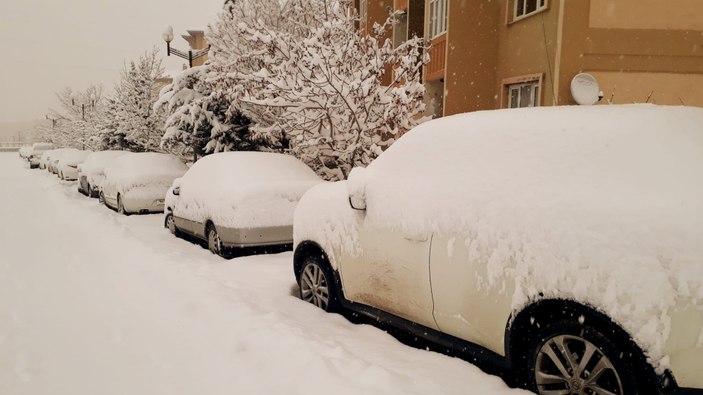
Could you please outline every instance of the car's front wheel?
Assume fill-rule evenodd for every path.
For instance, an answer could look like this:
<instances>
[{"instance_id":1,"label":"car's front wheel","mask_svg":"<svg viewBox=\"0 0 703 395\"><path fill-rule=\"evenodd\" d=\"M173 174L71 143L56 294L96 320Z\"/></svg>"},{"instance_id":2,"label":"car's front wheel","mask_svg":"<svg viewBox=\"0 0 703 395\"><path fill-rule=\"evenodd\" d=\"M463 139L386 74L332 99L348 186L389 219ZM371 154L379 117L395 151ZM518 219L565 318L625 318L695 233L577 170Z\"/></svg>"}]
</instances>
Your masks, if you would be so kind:
<instances>
[{"instance_id":1,"label":"car's front wheel","mask_svg":"<svg viewBox=\"0 0 703 395\"><path fill-rule=\"evenodd\" d=\"M214 254L224 257L226 257L225 248L214 225L210 224L207 229L207 237L208 249Z\"/></svg>"},{"instance_id":2,"label":"car's front wheel","mask_svg":"<svg viewBox=\"0 0 703 395\"><path fill-rule=\"evenodd\" d=\"M636 376L628 353L620 349L602 333L595 328L571 323L552 324L540 331L537 341L533 342L531 356L528 360L528 370L530 389L540 394L574 394L581 395L614 394L625 395L638 394Z\"/></svg>"},{"instance_id":3,"label":"car's front wheel","mask_svg":"<svg viewBox=\"0 0 703 395\"><path fill-rule=\"evenodd\" d=\"M339 312L340 306L336 286L329 265L313 257L307 257L304 262L299 277L299 283L301 299L307 302L311 303L327 312Z\"/></svg>"},{"instance_id":4,"label":"car's front wheel","mask_svg":"<svg viewBox=\"0 0 703 395\"><path fill-rule=\"evenodd\" d=\"M178 229L175 224L174 216L170 213L166 215L165 224L165 226L173 235L177 237L180 235L180 231Z\"/></svg>"}]
</instances>

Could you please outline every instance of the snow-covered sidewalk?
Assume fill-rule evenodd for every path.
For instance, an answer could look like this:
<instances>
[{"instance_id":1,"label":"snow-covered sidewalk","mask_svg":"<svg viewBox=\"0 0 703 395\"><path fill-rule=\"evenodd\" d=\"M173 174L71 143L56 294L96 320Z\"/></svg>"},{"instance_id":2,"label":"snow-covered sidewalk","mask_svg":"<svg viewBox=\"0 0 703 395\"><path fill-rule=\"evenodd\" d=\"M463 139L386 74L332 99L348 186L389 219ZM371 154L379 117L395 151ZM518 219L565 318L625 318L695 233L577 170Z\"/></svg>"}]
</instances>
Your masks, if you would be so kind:
<instances>
[{"instance_id":1,"label":"snow-covered sidewalk","mask_svg":"<svg viewBox=\"0 0 703 395\"><path fill-rule=\"evenodd\" d=\"M122 217L76 192L76 184L63 182L44 171L32 170L14 153L0 155L0 394L64 394L69 395L146 394L515 394L523 392L510 389L500 380L461 360L408 347L373 326L352 324L339 315L329 315L299 300L292 270L292 253L224 260L197 246L171 236L162 226L162 215Z\"/></svg>"}]
</instances>

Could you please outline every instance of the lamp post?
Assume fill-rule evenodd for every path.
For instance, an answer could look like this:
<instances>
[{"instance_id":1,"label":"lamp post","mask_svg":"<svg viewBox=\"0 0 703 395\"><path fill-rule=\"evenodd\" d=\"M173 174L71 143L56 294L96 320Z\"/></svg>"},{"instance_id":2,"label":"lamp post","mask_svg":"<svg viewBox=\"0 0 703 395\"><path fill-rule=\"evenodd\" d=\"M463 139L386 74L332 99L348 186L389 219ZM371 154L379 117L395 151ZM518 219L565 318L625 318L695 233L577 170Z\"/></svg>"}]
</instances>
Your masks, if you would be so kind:
<instances>
[{"instance_id":1,"label":"lamp post","mask_svg":"<svg viewBox=\"0 0 703 395\"><path fill-rule=\"evenodd\" d=\"M44 117L48 120L52 121L52 129L54 129L58 120L63 118L56 118L50 117L48 114Z\"/></svg>"},{"instance_id":2,"label":"lamp post","mask_svg":"<svg viewBox=\"0 0 703 395\"><path fill-rule=\"evenodd\" d=\"M86 144L85 145L86 137L86 130L85 119L86 121L85 114L86 104L91 108L95 108L96 100L92 92L87 98L87 103L83 101L83 97L80 95L74 92L71 98L71 104L74 106L78 106L77 102L81 101L80 106L81 107L82 121L85 123L82 125L83 131L83 137L82 142L83 148L81 149L85 150Z\"/></svg>"},{"instance_id":3,"label":"lamp post","mask_svg":"<svg viewBox=\"0 0 703 395\"><path fill-rule=\"evenodd\" d=\"M193 67L193 61L197 59L207 55L211 46L209 46L206 48L194 51L189 49L187 53L176 49L171 47L170 43L172 42L174 37L173 30L171 26L167 26L162 35L162 37L167 45L167 56L171 56L172 54L181 58L188 60L189 64L189 67Z\"/></svg>"}]
</instances>

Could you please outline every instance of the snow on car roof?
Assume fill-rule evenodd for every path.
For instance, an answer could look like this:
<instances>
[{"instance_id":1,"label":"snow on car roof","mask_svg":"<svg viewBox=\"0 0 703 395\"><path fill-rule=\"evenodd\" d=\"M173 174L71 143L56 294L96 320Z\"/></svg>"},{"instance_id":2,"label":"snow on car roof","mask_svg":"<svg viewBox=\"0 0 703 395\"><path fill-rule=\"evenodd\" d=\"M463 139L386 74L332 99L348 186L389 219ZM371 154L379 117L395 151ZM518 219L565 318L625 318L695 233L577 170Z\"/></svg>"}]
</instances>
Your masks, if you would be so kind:
<instances>
[{"instance_id":1,"label":"snow on car roof","mask_svg":"<svg viewBox=\"0 0 703 395\"><path fill-rule=\"evenodd\" d=\"M188 173L189 178L198 179L202 182L232 183L239 185L250 183L263 183L275 181L320 181L319 177L305 164L293 156L276 153L262 152L224 152L203 157L192 166Z\"/></svg>"},{"instance_id":2,"label":"snow on car roof","mask_svg":"<svg viewBox=\"0 0 703 395\"><path fill-rule=\"evenodd\" d=\"M83 160L92 153L92 151L78 150L74 151L68 151L63 154L60 159L61 162L72 162L81 161Z\"/></svg>"},{"instance_id":3,"label":"snow on car roof","mask_svg":"<svg viewBox=\"0 0 703 395\"><path fill-rule=\"evenodd\" d=\"M103 172L105 167L112 161L117 158L129 152L127 151L114 151L100 151L91 153L84 161L81 168L81 172L86 174L91 173L99 173Z\"/></svg>"}]
</instances>

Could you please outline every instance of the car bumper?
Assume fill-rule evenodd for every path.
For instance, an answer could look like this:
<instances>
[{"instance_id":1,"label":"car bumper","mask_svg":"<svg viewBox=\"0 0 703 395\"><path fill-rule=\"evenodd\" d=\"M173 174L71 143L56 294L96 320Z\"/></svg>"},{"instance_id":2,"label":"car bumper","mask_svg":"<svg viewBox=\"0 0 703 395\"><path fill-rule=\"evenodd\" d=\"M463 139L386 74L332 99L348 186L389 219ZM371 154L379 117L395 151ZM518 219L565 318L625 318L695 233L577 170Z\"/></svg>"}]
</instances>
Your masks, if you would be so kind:
<instances>
[{"instance_id":1,"label":"car bumper","mask_svg":"<svg viewBox=\"0 0 703 395\"><path fill-rule=\"evenodd\" d=\"M277 226L257 228L232 228L217 226L218 234L224 246L230 248L236 248L256 246L265 246L289 244L293 243L293 225L287 225L285 226Z\"/></svg>"},{"instance_id":2,"label":"car bumper","mask_svg":"<svg viewBox=\"0 0 703 395\"><path fill-rule=\"evenodd\" d=\"M131 198L128 196L123 200L123 204L126 211L130 213L158 213L163 212L164 208L164 198L157 199L151 198Z\"/></svg>"},{"instance_id":3,"label":"car bumper","mask_svg":"<svg viewBox=\"0 0 703 395\"><path fill-rule=\"evenodd\" d=\"M62 172L65 180L77 180L78 178L78 173L77 169L68 167L63 169Z\"/></svg>"}]
</instances>

